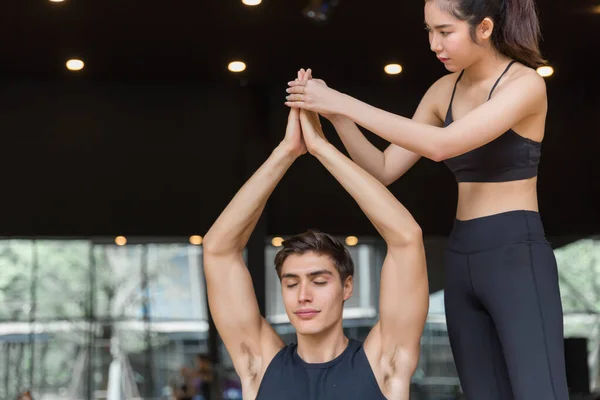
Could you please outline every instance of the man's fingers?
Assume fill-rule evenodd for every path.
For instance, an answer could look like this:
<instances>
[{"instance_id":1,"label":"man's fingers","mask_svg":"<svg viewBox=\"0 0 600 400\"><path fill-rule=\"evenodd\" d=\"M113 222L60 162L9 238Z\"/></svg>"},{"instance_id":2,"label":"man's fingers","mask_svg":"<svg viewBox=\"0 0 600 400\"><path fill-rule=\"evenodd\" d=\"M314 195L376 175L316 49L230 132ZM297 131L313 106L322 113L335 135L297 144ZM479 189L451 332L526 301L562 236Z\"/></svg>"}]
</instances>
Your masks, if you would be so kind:
<instances>
[{"instance_id":1,"label":"man's fingers","mask_svg":"<svg viewBox=\"0 0 600 400\"><path fill-rule=\"evenodd\" d=\"M298 72L298 77L296 81L304 81L306 72L305 71L304 69L300 69Z\"/></svg>"},{"instance_id":2,"label":"man's fingers","mask_svg":"<svg viewBox=\"0 0 600 400\"><path fill-rule=\"evenodd\" d=\"M303 135L311 131L307 128L312 128L312 125L305 109L301 109L303 110L300 110L300 117L299 115L300 122L302 127Z\"/></svg>"},{"instance_id":3,"label":"man's fingers","mask_svg":"<svg viewBox=\"0 0 600 400\"><path fill-rule=\"evenodd\" d=\"M299 117L299 111L301 111L297 108L291 108L288 117L288 121L290 121L297 120Z\"/></svg>"}]
</instances>

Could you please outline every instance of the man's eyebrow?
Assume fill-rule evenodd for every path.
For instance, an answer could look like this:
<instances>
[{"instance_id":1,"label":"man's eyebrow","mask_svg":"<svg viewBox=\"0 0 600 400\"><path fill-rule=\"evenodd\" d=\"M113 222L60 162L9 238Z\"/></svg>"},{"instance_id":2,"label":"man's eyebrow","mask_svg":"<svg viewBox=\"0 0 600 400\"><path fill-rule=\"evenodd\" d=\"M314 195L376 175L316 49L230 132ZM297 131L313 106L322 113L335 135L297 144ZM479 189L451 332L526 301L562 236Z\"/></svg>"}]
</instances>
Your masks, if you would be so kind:
<instances>
[{"instance_id":1,"label":"man's eyebrow","mask_svg":"<svg viewBox=\"0 0 600 400\"><path fill-rule=\"evenodd\" d=\"M317 270L307 274L307 276L312 277L320 275L328 275L333 276L332 272L328 270ZM284 275L283 273L281 277L282 279L287 278L299 278L298 274L286 273Z\"/></svg>"},{"instance_id":2,"label":"man's eyebrow","mask_svg":"<svg viewBox=\"0 0 600 400\"><path fill-rule=\"evenodd\" d=\"M317 270L319 271L315 271L308 274L308 276L312 277L320 275L328 275L332 276L333 274L328 270Z\"/></svg>"}]
</instances>

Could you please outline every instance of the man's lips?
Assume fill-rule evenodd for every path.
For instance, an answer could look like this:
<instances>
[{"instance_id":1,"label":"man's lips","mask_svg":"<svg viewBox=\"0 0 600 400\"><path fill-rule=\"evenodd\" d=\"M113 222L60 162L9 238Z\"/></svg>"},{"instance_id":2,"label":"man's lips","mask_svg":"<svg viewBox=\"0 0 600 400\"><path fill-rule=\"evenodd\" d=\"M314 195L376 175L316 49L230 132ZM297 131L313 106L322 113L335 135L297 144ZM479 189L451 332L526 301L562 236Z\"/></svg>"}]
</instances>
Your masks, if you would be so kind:
<instances>
[{"instance_id":1,"label":"man's lips","mask_svg":"<svg viewBox=\"0 0 600 400\"><path fill-rule=\"evenodd\" d=\"M319 313L320 311L312 309L300 309L302 310L297 310L295 313L298 317L304 319L308 319L313 317Z\"/></svg>"}]
</instances>

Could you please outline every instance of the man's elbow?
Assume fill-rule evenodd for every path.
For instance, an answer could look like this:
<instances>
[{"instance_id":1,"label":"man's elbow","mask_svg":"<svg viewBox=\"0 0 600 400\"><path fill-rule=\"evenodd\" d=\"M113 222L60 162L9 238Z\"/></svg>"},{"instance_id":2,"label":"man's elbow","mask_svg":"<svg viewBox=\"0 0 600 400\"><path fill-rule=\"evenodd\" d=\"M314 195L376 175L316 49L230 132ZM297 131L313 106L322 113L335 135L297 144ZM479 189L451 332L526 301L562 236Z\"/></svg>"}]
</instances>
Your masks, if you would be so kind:
<instances>
[{"instance_id":1,"label":"man's elbow","mask_svg":"<svg viewBox=\"0 0 600 400\"><path fill-rule=\"evenodd\" d=\"M397 246L401 247L412 246L418 246L422 245L423 241L423 235L421 227L415 222L408 224L397 224L397 228L390 237L387 241L388 246Z\"/></svg>"},{"instance_id":2,"label":"man's elbow","mask_svg":"<svg viewBox=\"0 0 600 400\"><path fill-rule=\"evenodd\" d=\"M203 253L205 257L219 256L224 255L231 253L235 253L236 249L231 240L227 240L224 238L220 238L209 231L202 241Z\"/></svg>"},{"instance_id":3,"label":"man's elbow","mask_svg":"<svg viewBox=\"0 0 600 400\"><path fill-rule=\"evenodd\" d=\"M218 241L216 241L213 234L212 235L210 231L204 237L202 241L203 255L212 254L218 252L218 250L217 245Z\"/></svg>"}]
</instances>

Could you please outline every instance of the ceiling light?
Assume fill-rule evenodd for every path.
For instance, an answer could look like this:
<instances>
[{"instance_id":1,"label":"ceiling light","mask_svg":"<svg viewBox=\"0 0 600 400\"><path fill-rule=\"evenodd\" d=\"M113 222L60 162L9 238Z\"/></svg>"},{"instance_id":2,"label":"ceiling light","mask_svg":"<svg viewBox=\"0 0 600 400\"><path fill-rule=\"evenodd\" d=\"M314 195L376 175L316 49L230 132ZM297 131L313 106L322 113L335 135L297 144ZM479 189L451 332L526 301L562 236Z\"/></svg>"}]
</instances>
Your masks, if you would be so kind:
<instances>
[{"instance_id":1,"label":"ceiling light","mask_svg":"<svg viewBox=\"0 0 600 400\"><path fill-rule=\"evenodd\" d=\"M548 77L554 74L554 70L552 67L548 66L542 66L537 69L537 73L541 76L544 77Z\"/></svg>"},{"instance_id":2,"label":"ceiling light","mask_svg":"<svg viewBox=\"0 0 600 400\"><path fill-rule=\"evenodd\" d=\"M271 242L274 247L281 247L284 240L283 238L279 237L274 237Z\"/></svg>"},{"instance_id":3,"label":"ceiling light","mask_svg":"<svg viewBox=\"0 0 600 400\"><path fill-rule=\"evenodd\" d=\"M401 65L397 64L389 64L384 67L384 70L387 74L392 75L396 75L401 73L403 69Z\"/></svg>"},{"instance_id":4,"label":"ceiling light","mask_svg":"<svg viewBox=\"0 0 600 400\"><path fill-rule=\"evenodd\" d=\"M123 246L127 243L127 239L123 236L117 236L115 239L115 243L119 246Z\"/></svg>"},{"instance_id":5,"label":"ceiling light","mask_svg":"<svg viewBox=\"0 0 600 400\"><path fill-rule=\"evenodd\" d=\"M60 3L58 2L62 2L65 0L48 0L51 2Z\"/></svg>"},{"instance_id":6,"label":"ceiling light","mask_svg":"<svg viewBox=\"0 0 600 400\"><path fill-rule=\"evenodd\" d=\"M74 71L78 71L82 69L83 69L84 65L83 61L82 61L78 59L71 59L67 61L66 66L69 70Z\"/></svg>"},{"instance_id":7,"label":"ceiling light","mask_svg":"<svg viewBox=\"0 0 600 400\"><path fill-rule=\"evenodd\" d=\"M317 23L323 23L329 19L333 8L339 5L339 0L309 0L309 4L303 11L304 16Z\"/></svg>"},{"instance_id":8,"label":"ceiling light","mask_svg":"<svg viewBox=\"0 0 600 400\"><path fill-rule=\"evenodd\" d=\"M349 246L354 246L358 244L358 238L355 236L348 236L345 241L345 243Z\"/></svg>"},{"instance_id":9,"label":"ceiling light","mask_svg":"<svg viewBox=\"0 0 600 400\"><path fill-rule=\"evenodd\" d=\"M189 239L190 244L199 246L200 245L202 244L202 237L198 235L191 235Z\"/></svg>"},{"instance_id":10,"label":"ceiling light","mask_svg":"<svg viewBox=\"0 0 600 400\"><path fill-rule=\"evenodd\" d=\"M248 6L254 6L258 5L262 3L262 0L242 0L242 3Z\"/></svg>"},{"instance_id":11,"label":"ceiling light","mask_svg":"<svg viewBox=\"0 0 600 400\"><path fill-rule=\"evenodd\" d=\"M236 73L244 71L246 69L246 65L244 62L240 61L234 61L229 63L228 68L231 72L236 72Z\"/></svg>"}]
</instances>

